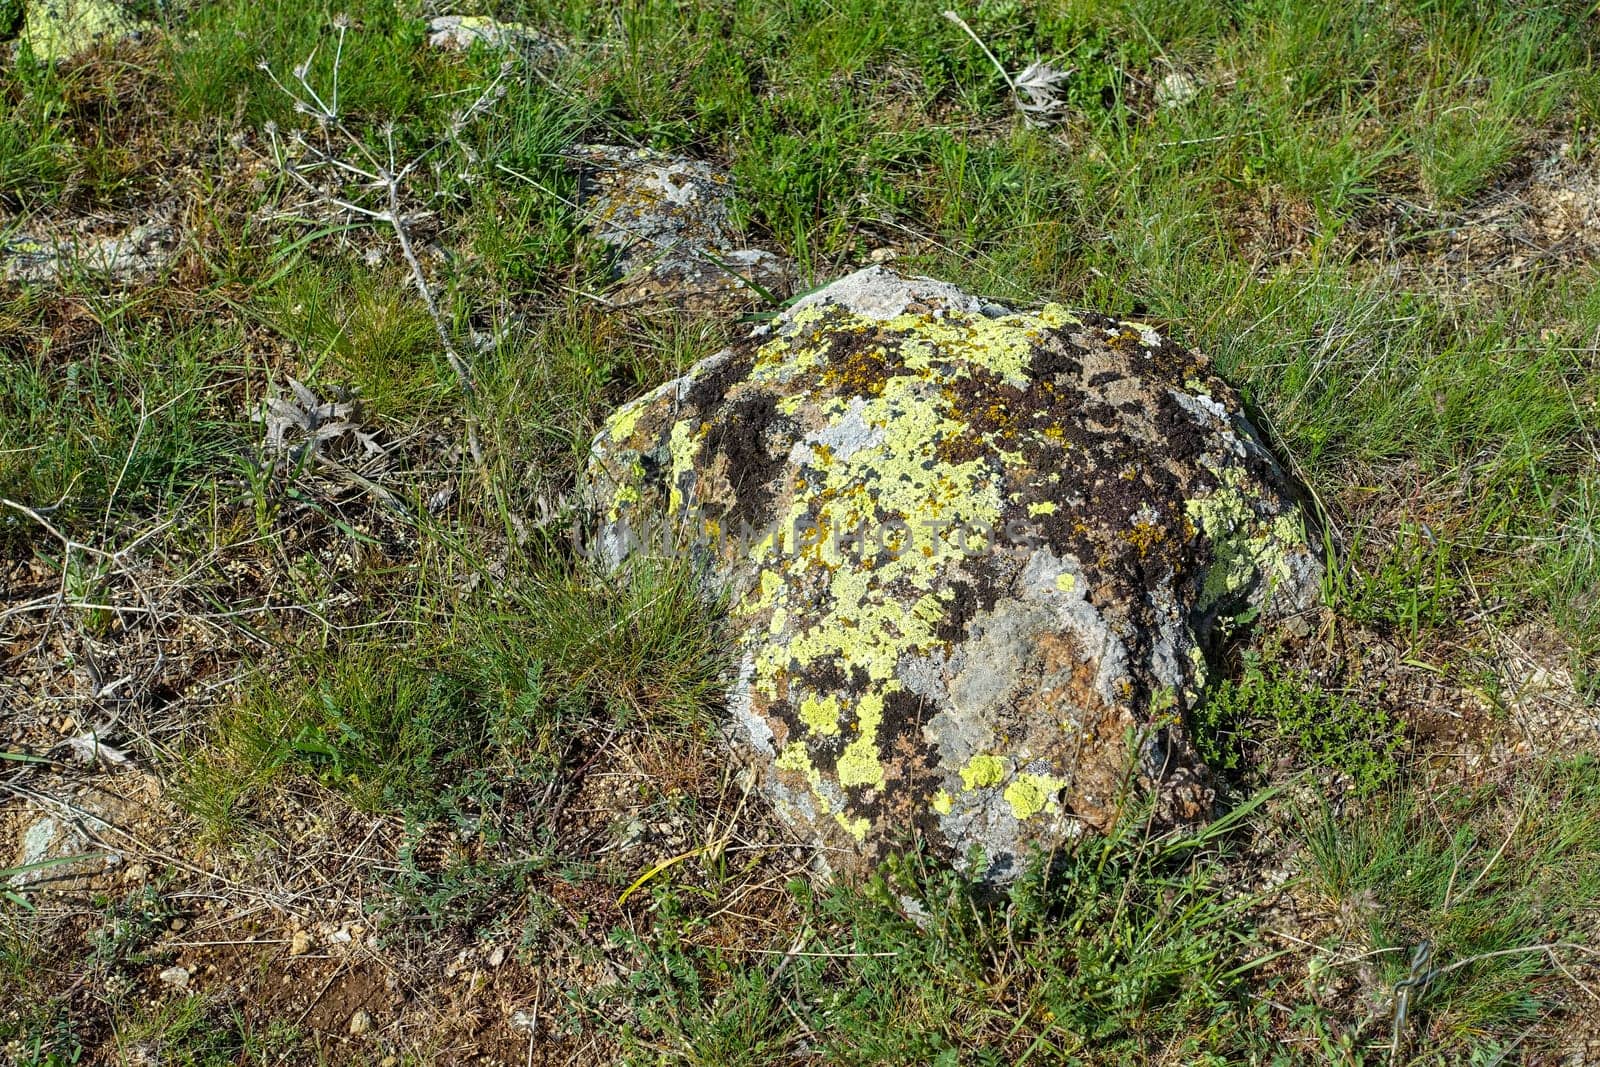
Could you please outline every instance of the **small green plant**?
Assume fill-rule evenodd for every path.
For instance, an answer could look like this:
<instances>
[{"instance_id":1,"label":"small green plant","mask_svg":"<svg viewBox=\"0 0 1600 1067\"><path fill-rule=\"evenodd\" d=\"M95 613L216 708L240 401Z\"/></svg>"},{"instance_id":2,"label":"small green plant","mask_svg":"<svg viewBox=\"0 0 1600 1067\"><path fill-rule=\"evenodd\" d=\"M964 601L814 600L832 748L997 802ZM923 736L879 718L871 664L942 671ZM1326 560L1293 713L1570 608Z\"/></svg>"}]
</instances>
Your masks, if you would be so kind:
<instances>
[{"instance_id":1,"label":"small green plant","mask_svg":"<svg viewBox=\"0 0 1600 1067\"><path fill-rule=\"evenodd\" d=\"M65 1001L48 993L40 976L49 971L49 956L36 937L35 915L0 910L0 1057L15 1049L19 1063L32 1067L69 1067L84 1061L85 1051Z\"/></svg>"},{"instance_id":2,"label":"small green plant","mask_svg":"<svg viewBox=\"0 0 1600 1067\"><path fill-rule=\"evenodd\" d=\"M1359 794L1370 795L1389 785L1397 776L1404 739L1398 723L1384 709L1364 706L1350 697L1321 689L1301 673L1272 663L1256 651L1246 652L1238 678L1221 681L1193 714L1197 748L1212 769L1230 775L1250 767L1263 748L1287 748L1302 766L1332 770L1346 777Z\"/></svg>"},{"instance_id":3,"label":"small green plant","mask_svg":"<svg viewBox=\"0 0 1600 1067\"><path fill-rule=\"evenodd\" d=\"M138 1050L141 1055L175 1067L228 1067L266 1053L265 1042L252 1040L241 1019L234 1013L214 1008L204 997L187 996L166 1003L140 1007L118 1021L117 1045L124 1050Z\"/></svg>"},{"instance_id":4,"label":"small green plant","mask_svg":"<svg viewBox=\"0 0 1600 1067\"><path fill-rule=\"evenodd\" d=\"M91 963L103 974L113 973L129 966L136 966L150 961L145 950L179 910L153 886L148 885L106 905L100 925L87 936Z\"/></svg>"}]
</instances>

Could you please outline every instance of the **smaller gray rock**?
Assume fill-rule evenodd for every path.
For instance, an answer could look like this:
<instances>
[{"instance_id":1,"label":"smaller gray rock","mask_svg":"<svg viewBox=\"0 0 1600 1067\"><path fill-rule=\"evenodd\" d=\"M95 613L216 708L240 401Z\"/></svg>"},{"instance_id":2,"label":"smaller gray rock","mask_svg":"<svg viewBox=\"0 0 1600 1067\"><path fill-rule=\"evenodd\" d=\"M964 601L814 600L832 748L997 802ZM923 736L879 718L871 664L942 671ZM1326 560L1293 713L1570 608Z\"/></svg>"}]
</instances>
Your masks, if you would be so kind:
<instances>
[{"instance_id":1,"label":"smaller gray rock","mask_svg":"<svg viewBox=\"0 0 1600 1067\"><path fill-rule=\"evenodd\" d=\"M506 22L485 16L448 15L434 18L429 22L428 46L444 51L466 52L475 44L481 44L488 48L516 52L542 66L553 66L567 56L568 50L564 44L521 23Z\"/></svg>"},{"instance_id":2,"label":"smaller gray rock","mask_svg":"<svg viewBox=\"0 0 1600 1067\"><path fill-rule=\"evenodd\" d=\"M1166 75L1156 86L1155 98L1159 107L1178 107L1193 99L1199 92L1200 84L1195 77L1180 71L1175 71Z\"/></svg>"},{"instance_id":3,"label":"smaller gray rock","mask_svg":"<svg viewBox=\"0 0 1600 1067\"><path fill-rule=\"evenodd\" d=\"M88 50L100 41L131 36L139 30L139 25L116 0L26 0L24 21L20 39L37 59L47 61L70 59Z\"/></svg>"},{"instance_id":4,"label":"smaller gray rock","mask_svg":"<svg viewBox=\"0 0 1600 1067\"><path fill-rule=\"evenodd\" d=\"M71 891L85 888L109 866L120 862L120 856L107 853L87 835L106 828L96 814L115 820L126 815L125 807L118 798L98 790L88 790L74 799L74 805L86 814L76 818L61 810L32 807L22 810L19 846L8 865L0 856L0 865L20 869L8 882L18 890L46 888L56 891Z\"/></svg>"},{"instance_id":5,"label":"smaller gray rock","mask_svg":"<svg viewBox=\"0 0 1600 1067\"><path fill-rule=\"evenodd\" d=\"M703 162L615 146L591 145L576 150L580 169L579 194L587 225L596 238L617 251L614 267L617 281L610 298L621 306L664 304L699 311L740 311L762 300L762 291L783 299L793 290L793 264L767 250L745 246L732 223L733 186L730 179Z\"/></svg>"},{"instance_id":6,"label":"smaller gray rock","mask_svg":"<svg viewBox=\"0 0 1600 1067\"><path fill-rule=\"evenodd\" d=\"M155 219L109 234L75 233L63 228L52 232L39 229L0 236L0 281L54 285L65 276L81 274L119 284L148 280L165 270L177 253L177 233L172 225Z\"/></svg>"}]
</instances>

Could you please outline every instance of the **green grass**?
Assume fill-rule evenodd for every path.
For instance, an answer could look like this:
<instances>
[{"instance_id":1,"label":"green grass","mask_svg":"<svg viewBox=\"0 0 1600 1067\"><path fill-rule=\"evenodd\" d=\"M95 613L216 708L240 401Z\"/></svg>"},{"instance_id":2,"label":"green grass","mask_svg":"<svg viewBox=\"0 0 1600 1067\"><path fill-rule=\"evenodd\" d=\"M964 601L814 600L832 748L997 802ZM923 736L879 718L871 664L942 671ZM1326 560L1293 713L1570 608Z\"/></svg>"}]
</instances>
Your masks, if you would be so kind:
<instances>
[{"instance_id":1,"label":"green grass","mask_svg":"<svg viewBox=\"0 0 1600 1067\"><path fill-rule=\"evenodd\" d=\"M671 867L643 883L627 923L595 937L558 902L549 880L616 902L627 882L542 838L538 798L554 795L598 736L709 746L727 665L725 635L682 568L602 579L535 522L574 482L606 413L719 348L744 324L605 308L604 254L581 231L567 150L586 141L641 145L726 163L747 235L798 260L804 289L894 245L900 264L1018 304L1051 299L1154 322L1214 359L1320 508L1330 543L1328 641L1381 636L1443 657L1443 678L1471 681L1495 633L1530 624L1564 646L1581 696L1600 694L1600 481L1594 437L1600 297L1594 263L1563 245L1513 271L1452 256L1451 232L1521 189L1562 140L1590 167L1600 106L1589 4L1489 0L977 1L959 12L1010 72L1041 58L1072 68L1059 127L1026 128L987 58L930 0L744 0L734 5L505 0L482 9L561 36L569 52L546 66L427 49L422 5L366 0L338 7L219 0L146 9L157 29L69 64L0 63L0 227L48 225L58 214L139 221L170 200L187 227L179 258L162 278L122 290L83 274L52 287L0 285L0 492L95 546L173 521L147 561L180 574L188 607L243 621L254 656L240 691L201 722L165 722L158 703L135 718L213 850L270 855L268 828L306 798L479 841L482 850L440 873L406 856L382 878L393 931L509 938L528 954L577 937L624 947L638 967L611 989L574 995L572 1014L646 1062L767 1063L816 1054L840 1062L1389 1062L1395 994L1423 940L1438 972L1411 997L1399 1062L1456 1062L1543 1047L1581 996L1540 944L1593 941L1600 793L1592 763L1545 760L1452 792L1376 692L1328 692L1263 641L1237 659L1194 716L1200 743L1237 807L1219 824L1187 835L1147 829L1137 812L995 896L911 855L862 888L791 885L787 904L802 923L763 950L721 942L710 891ZM266 1062L306 1047L199 999L100 1005L118 1020L112 1044L76 1028L21 933L0 954L0 1037L44 1064L151 1045L167 1063ZM263 457L253 406L291 374L325 397L349 398L392 455L372 475L393 495L377 509L360 488ZM323 193L375 208L382 198L349 172L311 194L276 162L296 135L346 154L385 153L391 124L420 255L454 341L474 365L470 394L452 371L387 223L329 209ZM1273 848L1323 927L1278 959L1243 877ZM148 945L133 902L83 948L104 968L138 967ZM26 514L0 511L0 556L61 566L60 545ZM1302 781L1344 780L1343 806L1304 813L1261 788L1287 767ZM323 128L276 86L309 58L306 80L328 100L337 76L343 130ZM127 576L76 558L68 591L99 594ZM1156 87L1178 70L1198 87L1186 103L1160 105ZM100 611L73 634L108 641L120 623ZM493 85L492 106L462 125L454 117ZM460 444L470 416L482 461Z\"/></svg>"},{"instance_id":2,"label":"green grass","mask_svg":"<svg viewBox=\"0 0 1600 1067\"><path fill-rule=\"evenodd\" d=\"M32 939L32 932L14 912L0 913L0 1005L0 1049L13 1049L17 1059L34 1067L66 1067L80 1061L84 1051L73 1027L67 1005L58 999L39 993L34 984L38 968L45 966L48 956Z\"/></svg>"},{"instance_id":3,"label":"green grass","mask_svg":"<svg viewBox=\"0 0 1600 1067\"><path fill-rule=\"evenodd\" d=\"M1417 969L1410 965L1418 945L1428 944L1432 960L1420 973L1438 972L1412 998L1403 1039L1451 1060L1497 1048L1510 1052L1547 1008L1562 968L1589 963L1595 934L1591 903L1600 884L1600 765L1586 759L1551 763L1510 778L1433 799L1401 794L1352 819L1337 819L1326 811L1307 817L1311 883L1350 920L1351 955L1370 953L1383 987L1394 988Z\"/></svg>"},{"instance_id":4,"label":"green grass","mask_svg":"<svg viewBox=\"0 0 1600 1067\"><path fill-rule=\"evenodd\" d=\"M415 120L426 114L437 117L446 103L434 95L437 89L455 88L457 66L420 47L424 37L422 21L384 0L361 0L338 9L353 26L340 51L331 12L317 6L227 0L199 5L182 26L186 35L174 49L172 78L178 114L193 118L236 113L251 126L270 120L293 121L293 101L266 84L258 64L265 63L285 82L292 84L292 70L310 58L306 78L331 96L336 57L338 61L341 112L376 120Z\"/></svg>"},{"instance_id":5,"label":"green grass","mask_svg":"<svg viewBox=\"0 0 1600 1067\"><path fill-rule=\"evenodd\" d=\"M137 305L64 306L25 296L0 305L0 321L9 331L0 353L0 496L50 511L52 521L68 535L105 536L106 520L161 513L203 481L212 481L241 446L247 432L219 395L239 382L242 369L237 362L238 333L188 325ZM16 546L37 531L30 520L9 508L0 521L0 540Z\"/></svg>"},{"instance_id":6,"label":"green grass","mask_svg":"<svg viewBox=\"0 0 1600 1067\"><path fill-rule=\"evenodd\" d=\"M655 925L638 943L647 963L625 986L591 998L596 1019L624 1018L623 1041L643 1060L697 1063L785 1062L805 1049L840 1063L1186 1062L1391 1062L1396 998L1409 975L1423 975L1402 1019L1399 1063L1459 1062L1527 1047L1529 1029L1563 994L1562 979L1592 955L1593 918L1586 909L1600 878L1600 842L1595 835L1600 778L1593 760L1558 763L1435 803L1395 793L1342 817L1325 808L1300 821L1310 853L1307 889L1344 924L1343 933L1320 945L1273 951L1254 924L1260 898L1218 882L1237 829L1262 813L1249 804L1198 834L1150 834L1135 811L1105 837L1090 838L1031 872L999 898L910 858L860 889L793 887L805 917L792 942L764 956L694 944L669 888L659 888ZM1362 996L1336 983L1370 960ZM1424 942L1430 964L1411 966Z\"/></svg>"},{"instance_id":7,"label":"green grass","mask_svg":"<svg viewBox=\"0 0 1600 1067\"><path fill-rule=\"evenodd\" d=\"M944 870L907 858L859 890L794 887L804 924L769 956L685 945L690 935L668 889L659 890L655 924L639 947L648 961L627 986L593 999L600 1019L619 1012L629 1021L622 1034L640 1056L693 1063L786 1062L807 1050L838 1063L965 1063L1068 1062L1088 1054L1101 1063L1137 1059L1141 1050L1163 1049L1184 1062L1222 1063L1261 1038L1246 989L1267 954L1252 944L1245 916L1248 901L1227 892L1214 879L1229 830L1248 814L1244 808L1197 835L1152 835L1136 810L1107 836L1088 838L1051 862L1040 862L1004 896L997 897Z\"/></svg>"},{"instance_id":8,"label":"green grass","mask_svg":"<svg viewBox=\"0 0 1600 1067\"><path fill-rule=\"evenodd\" d=\"M403 280L365 270L349 271L304 267L287 275L259 296L256 306L275 332L308 356L304 372L322 381L334 381L360 398L372 417L380 423L399 415L408 424L427 413L455 382L447 362L438 351L438 340L432 320Z\"/></svg>"},{"instance_id":9,"label":"green grass","mask_svg":"<svg viewBox=\"0 0 1600 1067\"><path fill-rule=\"evenodd\" d=\"M522 581L446 605L419 605L416 619L392 622L381 642L348 641L304 652L288 665L266 672L252 691L217 723L211 744L187 773L186 800L214 840L225 841L286 786L309 780L337 790L362 810L398 812L425 821L447 811L465 781L491 790L519 783L544 783L560 772L575 737L595 724L705 736L725 667L721 637L702 607L691 570L676 563L640 567L605 578L576 565L547 562ZM414 633L412 642L396 645L396 634Z\"/></svg>"}]
</instances>

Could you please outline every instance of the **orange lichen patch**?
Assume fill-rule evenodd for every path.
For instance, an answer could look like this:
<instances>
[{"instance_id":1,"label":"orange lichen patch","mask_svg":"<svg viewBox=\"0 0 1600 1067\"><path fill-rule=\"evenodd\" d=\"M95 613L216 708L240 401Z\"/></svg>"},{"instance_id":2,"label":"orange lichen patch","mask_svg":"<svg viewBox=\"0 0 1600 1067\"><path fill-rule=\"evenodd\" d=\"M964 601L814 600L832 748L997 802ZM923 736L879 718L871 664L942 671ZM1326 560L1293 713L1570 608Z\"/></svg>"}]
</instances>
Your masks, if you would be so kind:
<instances>
[{"instance_id":1,"label":"orange lichen patch","mask_svg":"<svg viewBox=\"0 0 1600 1067\"><path fill-rule=\"evenodd\" d=\"M1141 559L1147 557L1152 550L1167 539L1167 530L1159 525L1142 521L1134 524L1133 528L1124 535L1124 539L1134 547Z\"/></svg>"}]
</instances>

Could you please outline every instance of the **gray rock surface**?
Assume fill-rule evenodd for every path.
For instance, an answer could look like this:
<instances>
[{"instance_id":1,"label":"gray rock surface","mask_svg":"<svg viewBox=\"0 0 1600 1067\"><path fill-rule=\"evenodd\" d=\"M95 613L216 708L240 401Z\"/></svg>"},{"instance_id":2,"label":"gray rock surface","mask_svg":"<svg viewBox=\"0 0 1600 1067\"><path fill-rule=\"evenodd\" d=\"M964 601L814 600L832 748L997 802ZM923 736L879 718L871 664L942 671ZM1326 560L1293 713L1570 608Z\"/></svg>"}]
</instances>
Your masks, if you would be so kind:
<instances>
[{"instance_id":1,"label":"gray rock surface","mask_svg":"<svg viewBox=\"0 0 1600 1067\"><path fill-rule=\"evenodd\" d=\"M165 271L177 252L177 235L173 225L160 219L136 224L116 232L96 233L63 228L55 233L40 225L7 233L0 229L0 280L41 284L55 283L65 275L81 274L118 284L147 280Z\"/></svg>"},{"instance_id":2,"label":"gray rock surface","mask_svg":"<svg viewBox=\"0 0 1600 1067\"><path fill-rule=\"evenodd\" d=\"M580 201L588 227L600 241L616 250L615 268L618 280L610 298L619 305L666 304L698 311L735 311L762 301L761 290L780 298L788 296L794 284L793 265L769 251L744 245L730 217L734 189L730 180L703 162L622 147L595 145L576 150L580 166Z\"/></svg>"}]
</instances>

